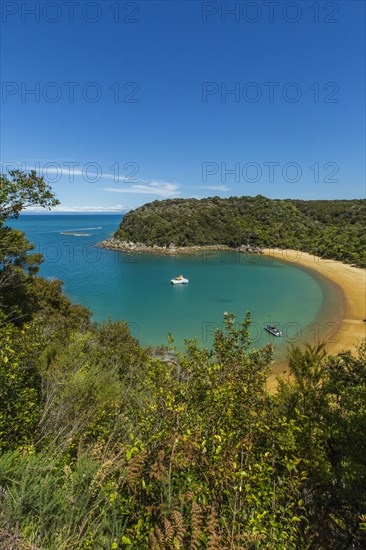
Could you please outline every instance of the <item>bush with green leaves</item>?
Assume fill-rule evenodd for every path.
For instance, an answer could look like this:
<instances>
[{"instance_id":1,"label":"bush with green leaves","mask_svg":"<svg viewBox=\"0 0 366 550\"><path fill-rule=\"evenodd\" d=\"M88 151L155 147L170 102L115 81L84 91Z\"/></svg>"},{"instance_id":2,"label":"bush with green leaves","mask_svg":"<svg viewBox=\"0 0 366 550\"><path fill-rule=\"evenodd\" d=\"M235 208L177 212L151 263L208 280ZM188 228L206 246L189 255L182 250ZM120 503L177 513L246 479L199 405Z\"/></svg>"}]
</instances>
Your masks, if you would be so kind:
<instances>
[{"instance_id":1,"label":"bush with green leaves","mask_svg":"<svg viewBox=\"0 0 366 550\"><path fill-rule=\"evenodd\" d=\"M325 541L328 548L364 548L366 544L366 530L363 522L366 512L366 340L354 355L349 352L340 353L334 357L327 356L322 345L313 348L308 345L304 352L297 348L292 349L289 359L290 380L280 380L276 398L279 410L298 425L301 425L301 431L296 432L296 446L308 473L308 477L302 489L307 518L306 535L314 548L320 548Z\"/></svg>"},{"instance_id":2,"label":"bush with green leaves","mask_svg":"<svg viewBox=\"0 0 366 550\"><path fill-rule=\"evenodd\" d=\"M23 467L0 478L0 485L7 496L0 513L7 534L20 525L22 535L31 543L51 548L222 548L226 547L295 548L303 510L298 495L306 474L294 445L296 425L284 417L274 425L273 401L266 391L266 380L271 354L270 348L249 351L249 318L237 329L232 315L225 318L226 330L217 332L213 353L199 347L195 341L188 343L185 354L159 357L143 356L142 362L123 360L124 347L112 357L108 348L100 349L100 341L106 342L105 327L95 332L74 333L63 348L54 342L51 355L45 350L41 364L43 408L37 432L39 436L34 446L35 454L25 454L22 459ZM79 479L82 468L90 468L76 498L69 479ZM13 454L7 454L3 460L15 460ZM38 484L49 487L37 492Z\"/></svg>"}]
</instances>

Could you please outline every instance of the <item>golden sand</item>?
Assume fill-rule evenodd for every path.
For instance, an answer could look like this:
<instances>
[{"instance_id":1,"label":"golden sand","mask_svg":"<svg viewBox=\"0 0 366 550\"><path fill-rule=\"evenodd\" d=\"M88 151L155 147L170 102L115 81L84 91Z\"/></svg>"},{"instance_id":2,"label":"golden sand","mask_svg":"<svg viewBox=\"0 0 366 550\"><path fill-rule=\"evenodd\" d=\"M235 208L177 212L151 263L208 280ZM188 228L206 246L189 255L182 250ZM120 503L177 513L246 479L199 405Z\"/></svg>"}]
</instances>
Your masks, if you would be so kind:
<instances>
[{"instance_id":1,"label":"golden sand","mask_svg":"<svg viewBox=\"0 0 366 550\"><path fill-rule=\"evenodd\" d=\"M291 263L305 268L314 272L314 275L320 275L328 279L338 288L340 298L343 302L343 307L339 309L342 312L336 326L336 330L328 331L329 337L324 337L327 353L335 354L343 350L354 350L366 335L366 294L366 270L349 265L333 260L323 259L308 253L293 250L265 249L264 253L267 257ZM286 363L282 362L274 365L272 378L284 370ZM272 386L271 380L268 386Z\"/></svg>"}]
</instances>

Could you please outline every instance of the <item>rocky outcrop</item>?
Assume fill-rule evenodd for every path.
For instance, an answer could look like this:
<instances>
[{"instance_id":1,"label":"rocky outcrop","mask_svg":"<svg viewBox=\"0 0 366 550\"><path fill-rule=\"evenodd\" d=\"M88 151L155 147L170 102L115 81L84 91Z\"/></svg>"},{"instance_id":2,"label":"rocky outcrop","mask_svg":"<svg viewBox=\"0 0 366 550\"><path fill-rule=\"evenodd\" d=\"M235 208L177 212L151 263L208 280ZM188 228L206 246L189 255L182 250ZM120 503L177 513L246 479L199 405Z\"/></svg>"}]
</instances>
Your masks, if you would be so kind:
<instances>
[{"instance_id":1,"label":"rocky outcrop","mask_svg":"<svg viewBox=\"0 0 366 550\"><path fill-rule=\"evenodd\" d=\"M263 254L263 252L261 248L257 246L248 244L246 245L242 245L236 249L238 251L244 253Z\"/></svg>"},{"instance_id":2,"label":"rocky outcrop","mask_svg":"<svg viewBox=\"0 0 366 550\"><path fill-rule=\"evenodd\" d=\"M205 251L217 251L219 250L234 251L242 253L258 254L262 254L262 251L259 247L250 245L243 245L237 248L230 247L225 245L202 245L182 247L177 247L172 243L167 246L159 246L157 245L149 246L143 243L128 241L122 241L114 237L98 243L98 246L104 248L130 252L131 253L151 253L171 255L175 255L190 254Z\"/></svg>"}]
</instances>

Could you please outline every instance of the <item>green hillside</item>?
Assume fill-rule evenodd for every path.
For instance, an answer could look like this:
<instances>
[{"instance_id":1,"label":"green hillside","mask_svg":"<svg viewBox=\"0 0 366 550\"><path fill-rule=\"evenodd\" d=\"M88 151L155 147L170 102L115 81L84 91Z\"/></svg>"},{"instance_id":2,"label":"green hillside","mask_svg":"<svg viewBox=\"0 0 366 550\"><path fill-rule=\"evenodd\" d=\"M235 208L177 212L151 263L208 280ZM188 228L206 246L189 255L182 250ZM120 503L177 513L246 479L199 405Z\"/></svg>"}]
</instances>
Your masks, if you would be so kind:
<instances>
[{"instance_id":1,"label":"green hillside","mask_svg":"<svg viewBox=\"0 0 366 550\"><path fill-rule=\"evenodd\" d=\"M366 263L366 234L365 230L366 210L366 200L335 200L331 201L273 200L259 195L255 197L232 197L224 199L219 197L200 199L172 199L151 202L126 214L115 234L116 238L150 245L169 246L172 242L175 246L224 245L235 247L248 244L263 247L276 247L293 248L365 267Z\"/></svg>"}]
</instances>

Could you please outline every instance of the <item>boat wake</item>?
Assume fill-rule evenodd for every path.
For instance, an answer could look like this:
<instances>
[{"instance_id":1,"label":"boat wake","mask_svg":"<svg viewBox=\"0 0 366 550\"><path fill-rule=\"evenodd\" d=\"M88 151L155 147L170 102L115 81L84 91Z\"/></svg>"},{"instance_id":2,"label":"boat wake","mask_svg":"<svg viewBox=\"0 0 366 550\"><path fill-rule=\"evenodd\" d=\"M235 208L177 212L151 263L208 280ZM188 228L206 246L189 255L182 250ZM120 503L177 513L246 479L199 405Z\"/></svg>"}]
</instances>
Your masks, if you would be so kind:
<instances>
[{"instance_id":1,"label":"boat wake","mask_svg":"<svg viewBox=\"0 0 366 550\"><path fill-rule=\"evenodd\" d=\"M80 237L87 237L91 236L91 233L85 233L75 232L67 231L63 231L59 233L62 235L68 235Z\"/></svg>"},{"instance_id":2,"label":"boat wake","mask_svg":"<svg viewBox=\"0 0 366 550\"><path fill-rule=\"evenodd\" d=\"M82 231L87 231L98 230L102 229L102 226L98 227L92 227L82 228L72 229L68 229L57 231L58 233L63 234L76 234L81 232Z\"/></svg>"},{"instance_id":3,"label":"boat wake","mask_svg":"<svg viewBox=\"0 0 366 550\"><path fill-rule=\"evenodd\" d=\"M69 231L83 231L94 230L98 230L102 229L102 226L98 226L100 227L91 227L83 228L79 228L72 230L66 230Z\"/></svg>"}]
</instances>

